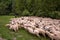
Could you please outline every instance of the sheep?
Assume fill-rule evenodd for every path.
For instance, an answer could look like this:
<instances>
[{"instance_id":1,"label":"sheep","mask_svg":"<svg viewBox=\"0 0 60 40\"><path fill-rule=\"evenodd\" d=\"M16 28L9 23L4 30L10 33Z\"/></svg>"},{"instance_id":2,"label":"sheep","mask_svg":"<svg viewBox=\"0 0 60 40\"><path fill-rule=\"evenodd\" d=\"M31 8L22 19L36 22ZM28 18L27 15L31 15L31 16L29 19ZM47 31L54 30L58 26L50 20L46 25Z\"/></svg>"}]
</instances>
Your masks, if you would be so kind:
<instances>
[{"instance_id":1,"label":"sheep","mask_svg":"<svg viewBox=\"0 0 60 40\"><path fill-rule=\"evenodd\" d=\"M40 28L36 28L36 30L38 30L40 34L42 34L45 38L45 30Z\"/></svg>"},{"instance_id":2,"label":"sheep","mask_svg":"<svg viewBox=\"0 0 60 40\"><path fill-rule=\"evenodd\" d=\"M54 35L55 34L49 33L47 30L46 33L52 40L55 38Z\"/></svg>"},{"instance_id":3,"label":"sheep","mask_svg":"<svg viewBox=\"0 0 60 40\"><path fill-rule=\"evenodd\" d=\"M60 40L60 32L57 31L54 33L56 38L58 39L56 40Z\"/></svg>"},{"instance_id":4,"label":"sheep","mask_svg":"<svg viewBox=\"0 0 60 40\"><path fill-rule=\"evenodd\" d=\"M60 33L60 27L56 26L57 25L52 25L52 29L56 31L59 31Z\"/></svg>"},{"instance_id":5,"label":"sheep","mask_svg":"<svg viewBox=\"0 0 60 40\"><path fill-rule=\"evenodd\" d=\"M60 38L60 32L55 30L55 28L54 27L50 27L48 32L46 29L46 31L47 35L51 38L57 40L59 40Z\"/></svg>"},{"instance_id":6,"label":"sheep","mask_svg":"<svg viewBox=\"0 0 60 40\"><path fill-rule=\"evenodd\" d=\"M9 29L11 29L15 31L15 33L18 29L19 25L17 23L13 25L12 26L11 24Z\"/></svg>"},{"instance_id":7,"label":"sheep","mask_svg":"<svg viewBox=\"0 0 60 40\"><path fill-rule=\"evenodd\" d=\"M35 28L34 30L34 34L39 37L40 35L39 34L39 30Z\"/></svg>"},{"instance_id":8,"label":"sheep","mask_svg":"<svg viewBox=\"0 0 60 40\"><path fill-rule=\"evenodd\" d=\"M47 31L46 30L46 34L53 40L55 39L56 40L60 40L60 35L58 36L55 34L51 33Z\"/></svg>"},{"instance_id":9,"label":"sheep","mask_svg":"<svg viewBox=\"0 0 60 40\"><path fill-rule=\"evenodd\" d=\"M35 28L35 24L36 25L34 21L33 21L31 22L30 23L32 28Z\"/></svg>"},{"instance_id":10,"label":"sheep","mask_svg":"<svg viewBox=\"0 0 60 40\"><path fill-rule=\"evenodd\" d=\"M43 35L45 38L45 34L46 34L51 38L53 39L51 40L55 39L58 40L59 40L60 36L60 23L59 25L60 21L60 20L55 20L57 19L52 20L51 18L47 18L35 17L31 16L33 17L26 17L14 18L11 19L9 24L4 25L9 27L9 29L14 29L12 30L16 31L20 28L22 27L32 34L33 34L39 37L39 33ZM58 38L59 39L57 39L57 38Z\"/></svg>"},{"instance_id":11,"label":"sheep","mask_svg":"<svg viewBox=\"0 0 60 40\"><path fill-rule=\"evenodd\" d=\"M33 34L39 37L39 31L37 30L32 29L34 28L29 27L27 28L28 32L31 32L29 33Z\"/></svg>"},{"instance_id":12,"label":"sheep","mask_svg":"<svg viewBox=\"0 0 60 40\"><path fill-rule=\"evenodd\" d=\"M49 28L53 27L48 25L43 28L47 31L51 29Z\"/></svg>"},{"instance_id":13,"label":"sheep","mask_svg":"<svg viewBox=\"0 0 60 40\"><path fill-rule=\"evenodd\" d=\"M27 27L28 32L33 33L31 34L36 34L32 31L34 30L30 27Z\"/></svg>"},{"instance_id":14,"label":"sheep","mask_svg":"<svg viewBox=\"0 0 60 40\"><path fill-rule=\"evenodd\" d=\"M26 27L30 27L34 28L35 26L34 25L36 24L29 21L28 21L24 24L22 24Z\"/></svg>"},{"instance_id":15,"label":"sheep","mask_svg":"<svg viewBox=\"0 0 60 40\"><path fill-rule=\"evenodd\" d=\"M28 27L32 26L31 25L30 23L26 23L24 24L23 25L23 26Z\"/></svg>"},{"instance_id":16,"label":"sheep","mask_svg":"<svg viewBox=\"0 0 60 40\"><path fill-rule=\"evenodd\" d=\"M52 21L52 19L50 18L44 18L41 20L46 21Z\"/></svg>"},{"instance_id":17,"label":"sheep","mask_svg":"<svg viewBox=\"0 0 60 40\"><path fill-rule=\"evenodd\" d=\"M7 26L10 30L11 24L7 24L4 26Z\"/></svg>"},{"instance_id":18,"label":"sheep","mask_svg":"<svg viewBox=\"0 0 60 40\"><path fill-rule=\"evenodd\" d=\"M18 23L21 24L23 23L24 24L28 21L26 20L19 20Z\"/></svg>"}]
</instances>

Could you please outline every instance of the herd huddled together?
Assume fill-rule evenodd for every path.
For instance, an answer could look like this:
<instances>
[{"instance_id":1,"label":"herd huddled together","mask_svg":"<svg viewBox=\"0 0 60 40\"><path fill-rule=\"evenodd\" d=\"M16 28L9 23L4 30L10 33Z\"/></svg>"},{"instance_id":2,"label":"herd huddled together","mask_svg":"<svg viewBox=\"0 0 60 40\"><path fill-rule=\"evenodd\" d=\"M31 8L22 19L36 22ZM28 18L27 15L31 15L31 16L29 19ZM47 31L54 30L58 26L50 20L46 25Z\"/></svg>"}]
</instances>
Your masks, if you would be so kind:
<instances>
[{"instance_id":1,"label":"herd huddled together","mask_svg":"<svg viewBox=\"0 0 60 40\"><path fill-rule=\"evenodd\" d=\"M39 37L40 35L38 34L41 34L45 37L47 34L52 40L56 39L54 40L60 40L60 20L48 18L36 17L22 17L18 18L11 18L8 25L7 23L6 26L10 27L8 28L13 30L16 31L21 28L23 28L29 32L30 33L35 35Z\"/></svg>"}]
</instances>

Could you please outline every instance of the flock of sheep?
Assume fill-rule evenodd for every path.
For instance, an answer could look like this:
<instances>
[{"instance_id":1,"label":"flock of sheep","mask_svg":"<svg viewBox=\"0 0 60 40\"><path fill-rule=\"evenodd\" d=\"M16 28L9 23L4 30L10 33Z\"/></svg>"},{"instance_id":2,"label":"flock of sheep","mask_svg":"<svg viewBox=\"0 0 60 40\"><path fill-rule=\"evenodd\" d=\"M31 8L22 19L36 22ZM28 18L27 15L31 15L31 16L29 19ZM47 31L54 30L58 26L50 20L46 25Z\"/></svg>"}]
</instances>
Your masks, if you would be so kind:
<instances>
[{"instance_id":1,"label":"flock of sheep","mask_svg":"<svg viewBox=\"0 0 60 40\"><path fill-rule=\"evenodd\" d=\"M22 17L18 18L11 18L8 25L7 23L6 26L10 27L8 28L13 30L16 31L21 28L23 28L29 32L30 33L35 35L39 37L40 35L38 34L41 34L45 37L47 35L53 40L60 40L60 20L48 18L36 17Z\"/></svg>"}]
</instances>

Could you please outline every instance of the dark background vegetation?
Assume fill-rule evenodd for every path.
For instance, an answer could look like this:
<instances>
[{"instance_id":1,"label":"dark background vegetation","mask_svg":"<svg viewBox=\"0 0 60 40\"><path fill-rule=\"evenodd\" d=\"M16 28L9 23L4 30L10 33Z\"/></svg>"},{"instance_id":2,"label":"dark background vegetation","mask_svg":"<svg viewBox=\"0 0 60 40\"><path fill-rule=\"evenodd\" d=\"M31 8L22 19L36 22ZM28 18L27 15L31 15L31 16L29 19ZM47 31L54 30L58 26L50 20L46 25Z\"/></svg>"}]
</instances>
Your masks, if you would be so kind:
<instances>
[{"instance_id":1,"label":"dark background vegetation","mask_svg":"<svg viewBox=\"0 0 60 40\"><path fill-rule=\"evenodd\" d=\"M8 15L21 16L40 16L45 17L58 18L60 19L60 0L0 0L0 15Z\"/></svg>"}]
</instances>

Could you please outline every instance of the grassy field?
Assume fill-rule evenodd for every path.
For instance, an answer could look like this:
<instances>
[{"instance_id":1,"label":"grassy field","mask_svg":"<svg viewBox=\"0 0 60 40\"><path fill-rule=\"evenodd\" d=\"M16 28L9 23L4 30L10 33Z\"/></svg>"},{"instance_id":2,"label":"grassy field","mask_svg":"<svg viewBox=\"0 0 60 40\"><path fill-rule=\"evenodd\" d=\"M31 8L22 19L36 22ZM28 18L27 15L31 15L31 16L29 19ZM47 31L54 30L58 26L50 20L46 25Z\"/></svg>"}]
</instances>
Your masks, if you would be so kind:
<instances>
[{"instance_id":1,"label":"grassy field","mask_svg":"<svg viewBox=\"0 0 60 40\"><path fill-rule=\"evenodd\" d=\"M9 23L9 19L15 17L13 16L0 16L0 37L1 37L6 40L14 40L12 39L21 40L51 40L47 37L44 37L42 36L39 38L36 36L29 33L25 30L23 29L19 29L18 32L14 32L8 29L9 28L4 25L8 23Z\"/></svg>"}]
</instances>

